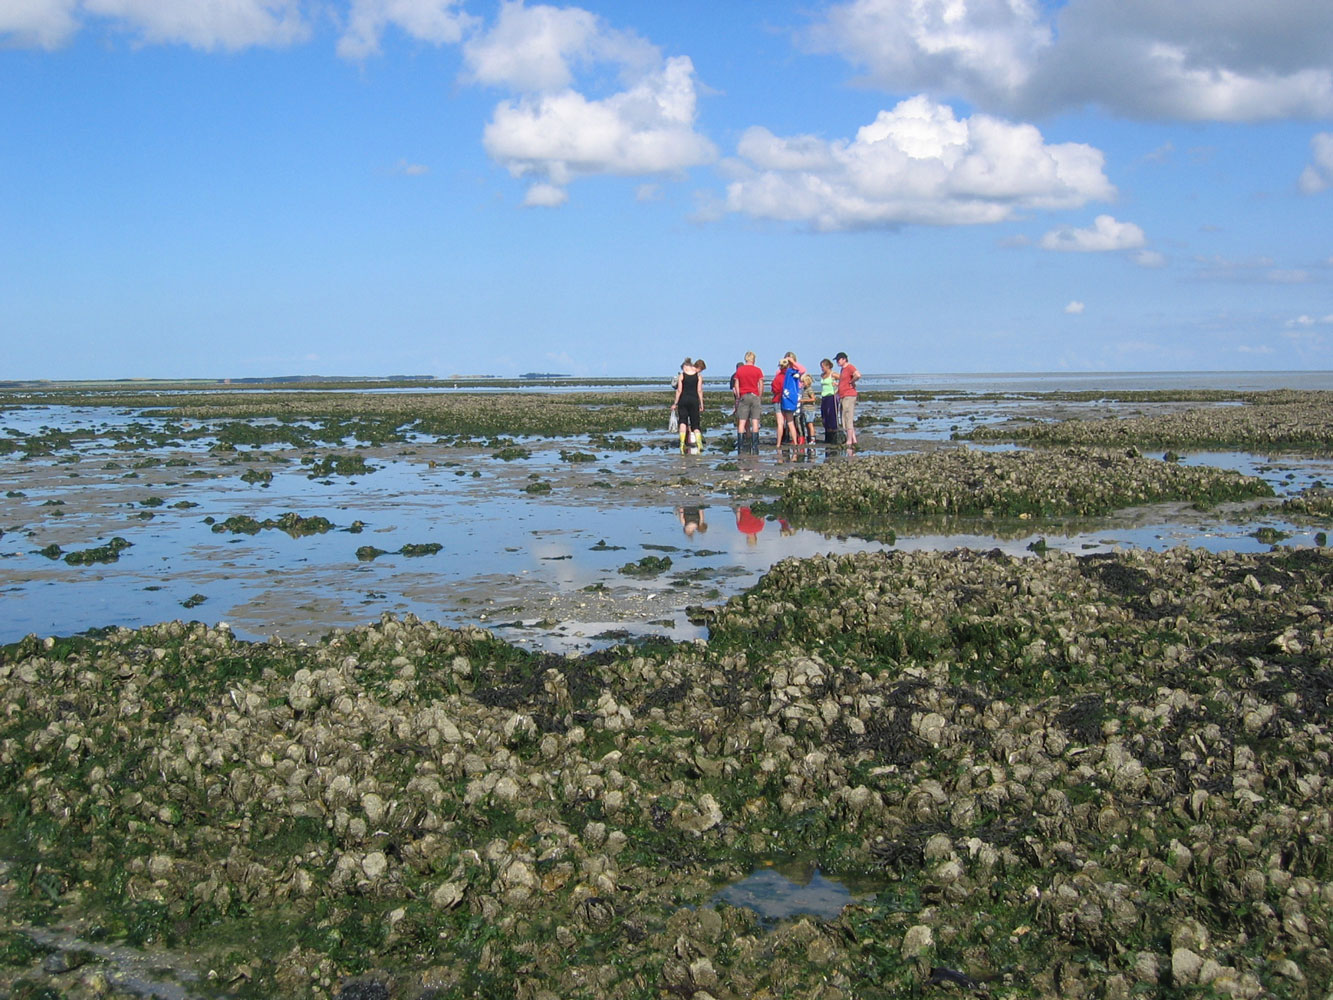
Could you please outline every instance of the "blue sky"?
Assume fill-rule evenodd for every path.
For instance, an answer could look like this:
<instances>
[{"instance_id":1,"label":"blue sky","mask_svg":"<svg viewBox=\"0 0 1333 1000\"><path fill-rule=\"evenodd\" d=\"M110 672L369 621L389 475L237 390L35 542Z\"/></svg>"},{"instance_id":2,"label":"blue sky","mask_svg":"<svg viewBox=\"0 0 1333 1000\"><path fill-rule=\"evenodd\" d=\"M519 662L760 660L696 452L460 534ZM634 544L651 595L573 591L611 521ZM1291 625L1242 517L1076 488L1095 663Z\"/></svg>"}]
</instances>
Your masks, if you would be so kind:
<instances>
[{"instance_id":1,"label":"blue sky","mask_svg":"<svg viewBox=\"0 0 1333 1000\"><path fill-rule=\"evenodd\" d=\"M1333 7L1325 0L882 0L544 4L471 0L1 0L0 22L0 379L563 372L593 376L671 372L686 354L725 372L750 348L770 363L789 348L812 360L844 349L865 372L1333 370Z\"/></svg>"}]
</instances>

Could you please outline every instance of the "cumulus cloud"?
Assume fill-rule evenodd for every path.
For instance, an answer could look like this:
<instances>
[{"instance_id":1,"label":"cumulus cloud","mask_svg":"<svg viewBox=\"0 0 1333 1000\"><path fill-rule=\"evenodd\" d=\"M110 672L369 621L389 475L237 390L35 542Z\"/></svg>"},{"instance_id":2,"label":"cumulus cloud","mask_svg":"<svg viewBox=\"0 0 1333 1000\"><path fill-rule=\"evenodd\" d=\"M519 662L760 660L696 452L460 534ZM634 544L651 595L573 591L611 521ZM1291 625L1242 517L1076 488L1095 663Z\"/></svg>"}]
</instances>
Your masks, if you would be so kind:
<instances>
[{"instance_id":1,"label":"cumulus cloud","mask_svg":"<svg viewBox=\"0 0 1333 1000\"><path fill-rule=\"evenodd\" d=\"M1064 309L1064 313L1071 315L1081 315L1085 310L1085 302L1074 300L1068 303Z\"/></svg>"},{"instance_id":2,"label":"cumulus cloud","mask_svg":"<svg viewBox=\"0 0 1333 1000\"><path fill-rule=\"evenodd\" d=\"M694 131L695 103L692 65L688 57L674 57L657 73L645 78L630 89L596 101L572 90L501 102L484 132L483 145L493 158L506 165L515 176L535 175L562 186L575 177L595 174L642 175L677 171L713 160L716 154L711 142Z\"/></svg>"},{"instance_id":3,"label":"cumulus cloud","mask_svg":"<svg viewBox=\"0 0 1333 1000\"><path fill-rule=\"evenodd\" d=\"M1318 133L1311 140L1312 162L1305 168L1300 177L1299 184L1302 191L1307 194L1317 194L1333 186L1333 133Z\"/></svg>"},{"instance_id":4,"label":"cumulus cloud","mask_svg":"<svg viewBox=\"0 0 1333 1000\"><path fill-rule=\"evenodd\" d=\"M1248 121L1297 117L1326 117L1333 112L1333 23L1326 0L1174 0L1071 0L1057 7L1028 0L848 0L834 4L809 36L815 48L838 53L863 69L870 80L891 90L923 90L938 95L961 96L983 108L1024 116L1097 105L1118 114L1149 119Z\"/></svg>"},{"instance_id":5,"label":"cumulus cloud","mask_svg":"<svg viewBox=\"0 0 1333 1000\"><path fill-rule=\"evenodd\" d=\"M75 15L76 0L6 0L0 7L0 48L7 45L26 48L33 47L53 49L65 43L78 29L79 25Z\"/></svg>"},{"instance_id":6,"label":"cumulus cloud","mask_svg":"<svg viewBox=\"0 0 1333 1000\"><path fill-rule=\"evenodd\" d=\"M1052 44L1052 32L1036 4L1027 0L854 0L829 7L826 21L813 27L809 37L817 49L837 52L866 69L870 80L892 91L919 90L968 96L995 106L1025 87L1038 55Z\"/></svg>"},{"instance_id":7,"label":"cumulus cloud","mask_svg":"<svg viewBox=\"0 0 1333 1000\"><path fill-rule=\"evenodd\" d=\"M1137 252L1133 255L1133 260L1139 266L1148 269L1160 268L1166 266L1166 257L1158 251L1144 249Z\"/></svg>"},{"instance_id":8,"label":"cumulus cloud","mask_svg":"<svg viewBox=\"0 0 1333 1000\"><path fill-rule=\"evenodd\" d=\"M345 30L338 43L337 53L345 58L362 59L379 53L382 33L390 26L396 27L411 37L436 44L455 44L461 41L466 31L477 22L461 9L461 0L352 0Z\"/></svg>"},{"instance_id":9,"label":"cumulus cloud","mask_svg":"<svg viewBox=\"0 0 1333 1000\"><path fill-rule=\"evenodd\" d=\"M310 28L303 18L298 0L195 0L185 3L174 0L83 0L83 9L89 14L114 20L146 43L184 44L203 50L238 50L255 46L284 46L306 40Z\"/></svg>"},{"instance_id":10,"label":"cumulus cloud","mask_svg":"<svg viewBox=\"0 0 1333 1000\"><path fill-rule=\"evenodd\" d=\"M518 2L505 2L493 27L465 44L467 75L472 82L505 87L518 95L498 104L482 135L486 152L514 175L535 178L526 204L554 205L564 202L552 192L578 177L605 174L627 176L670 174L717 159L714 145L695 130L697 96L693 64L687 56L664 59L658 49L632 33L615 30L597 16L581 8L528 7ZM602 96L591 96L579 87L584 73L595 78L614 77L617 88Z\"/></svg>"},{"instance_id":11,"label":"cumulus cloud","mask_svg":"<svg viewBox=\"0 0 1333 1000\"><path fill-rule=\"evenodd\" d=\"M631 32L616 30L595 14L577 7L527 6L517 0L502 2L495 24L491 28L470 38L464 46L466 74L472 82L507 88L516 92L543 92L561 90L575 85L577 69L606 65L620 68L622 80L648 74L661 65L661 54L655 46Z\"/></svg>"},{"instance_id":12,"label":"cumulus cloud","mask_svg":"<svg viewBox=\"0 0 1333 1000\"><path fill-rule=\"evenodd\" d=\"M1047 144L1037 128L984 115L958 120L951 108L920 96L902 102L859 130L854 140L827 141L811 136L780 137L761 127L750 128L738 142L738 160L731 165L737 176L727 188L727 209L758 217L806 223L823 231L907 224L951 225L1001 222L1026 209L1076 208L1091 200L1111 198L1115 191L1103 172L1104 155L1093 147L1077 143Z\"/></svg>"},{"instance_id":13,"label":"cumulus cloud","mask_svg":"<svg viewBox=\"0 0 1333 1000\"><path fill-rule=\"evenodd\" d=\"M1136 224L1118 221L1113 217L1105 214L1097 216L1091 228L1082 229L1063 227L1048 232L1041 238L1040 245L1043 249L1057 251L1086 252L1101 252L1131 250L1142 247L1146 241L1143 230Z\"/></svg>"}]
</instances>

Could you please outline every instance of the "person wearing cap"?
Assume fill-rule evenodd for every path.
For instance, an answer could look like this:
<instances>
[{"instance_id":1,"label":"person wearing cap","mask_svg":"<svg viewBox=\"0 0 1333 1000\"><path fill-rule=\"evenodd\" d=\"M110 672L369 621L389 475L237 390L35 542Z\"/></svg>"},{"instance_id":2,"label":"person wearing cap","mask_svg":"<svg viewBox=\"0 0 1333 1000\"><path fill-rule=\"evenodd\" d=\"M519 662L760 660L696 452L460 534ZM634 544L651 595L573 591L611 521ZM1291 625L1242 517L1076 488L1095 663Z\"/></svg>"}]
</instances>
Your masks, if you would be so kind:
<instances>
[{"instance_id":1,"label":"person wearing cap","mask_svg":"<svg viewBox=\"0 0 1333 1000\"><path fill-rule=\"evenodd\" d=\"M857 396L856 383L862 375L850 362L845 352L839 352L835 357L839 370L837 394L841 427L846 435L846 443L851 447L857 444L854 424L854 415Z\"/></svg>"}]
</instances>

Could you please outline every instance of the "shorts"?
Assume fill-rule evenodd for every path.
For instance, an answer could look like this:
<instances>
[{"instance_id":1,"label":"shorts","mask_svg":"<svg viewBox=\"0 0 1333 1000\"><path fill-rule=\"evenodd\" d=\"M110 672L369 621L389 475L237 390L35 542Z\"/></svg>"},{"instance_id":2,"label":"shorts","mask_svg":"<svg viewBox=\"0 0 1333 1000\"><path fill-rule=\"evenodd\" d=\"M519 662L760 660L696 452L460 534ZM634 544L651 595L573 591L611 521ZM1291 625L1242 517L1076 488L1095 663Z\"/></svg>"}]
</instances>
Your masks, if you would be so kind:
<instances>
[{"instance_id":1,"label":"shorts","mask_svg":"<svg viewBox=\"0 0 1333 1000\"><path fill-rule=\"evenodd\" d=\"M854 422L854 416L857 396L853 395L839 397L839 410L841 426L845 429L852 429Z\"/></svg>"},{"instance_id":2,"label":"shorts","mask_svg":"<svg viewBox=\"0 0 1333 1000\"><path fill-rule=\"evenodd\" d=\"M754 394L745 394L738 398L736 406L736 421L758 421L761 417L761 407L760 398Z\"/></svg>"}]
</instances>

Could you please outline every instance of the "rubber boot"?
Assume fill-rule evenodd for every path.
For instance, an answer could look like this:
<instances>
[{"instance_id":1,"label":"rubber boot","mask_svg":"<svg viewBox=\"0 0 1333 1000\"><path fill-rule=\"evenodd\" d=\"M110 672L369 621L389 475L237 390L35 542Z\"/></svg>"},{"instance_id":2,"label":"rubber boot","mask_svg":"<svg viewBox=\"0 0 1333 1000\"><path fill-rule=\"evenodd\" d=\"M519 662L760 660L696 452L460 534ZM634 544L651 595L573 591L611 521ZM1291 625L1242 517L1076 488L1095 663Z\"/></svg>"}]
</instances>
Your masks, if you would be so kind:
<instances>
[{"instance_id":1,"label":"rubber boot","mask_svg":"<svg viewBox=\"0 0 1333 1000\"><path fill-rule=\"evenodd\" d=\"M686 453L687 447L688 426L682 424L679 429L680 451L682 454Z\"/></svg>"}]
</instances>

